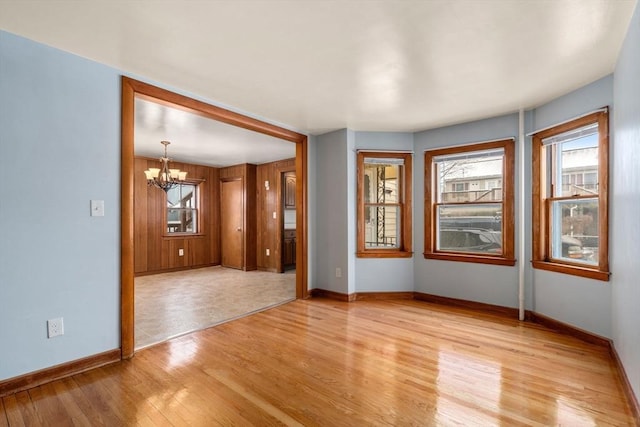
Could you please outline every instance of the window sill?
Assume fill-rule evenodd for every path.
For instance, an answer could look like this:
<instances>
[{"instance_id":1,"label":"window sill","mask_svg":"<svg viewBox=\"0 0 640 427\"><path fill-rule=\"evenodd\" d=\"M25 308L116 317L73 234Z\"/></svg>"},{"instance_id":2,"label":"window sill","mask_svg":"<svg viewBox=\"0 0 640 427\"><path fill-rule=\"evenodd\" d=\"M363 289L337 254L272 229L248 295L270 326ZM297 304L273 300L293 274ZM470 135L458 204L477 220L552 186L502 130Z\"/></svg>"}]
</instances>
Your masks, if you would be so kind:
<instances>
[{"instance_id":1,"label":"window sill","mask_svg":"<svg viewBox=\"0 0 640 427\"><path fill-rule=\"evenodd\" d=\"M611 273L607 271L602 271L592 268L564 264L547 261L533 260L532 263L533 268L550 271L583 277L604 281L609 281Z\"/></svg>"},{"instance_id":2,"label":"window sill","mask_svg":"<svg viewBox=\"0 0 640 427\"><path fill-rule=\"evenodd\" d=\"M203 233L173 233L171 234L167 234L163 235L164 240L165 239L180 239L196 237L204 237L207 235Z\"/></svg>"},{"instance_id":3,"label":"window sill","mask_svg":"<svg viewBox=\"0 0 640 427\"><path fill-rule=\"evenodd\" d=\"M451 261L498 265L513 266L516 264L516 260L492 256L450 253L438 253L428 252L430 253L424 253L424 259L431 259Z\"/></svg>"},{"instance_id":4,"label":"window sill","mask_svg":"<svg viewBox=\"0 0 640 427\"><path fill-rule=\"evenodd\" d=\"M363 252L357 252L356 255L359 258L410 258L413 256L413 252L401 251L377 250L370 250Z\"/></svg>"}]
</instances>

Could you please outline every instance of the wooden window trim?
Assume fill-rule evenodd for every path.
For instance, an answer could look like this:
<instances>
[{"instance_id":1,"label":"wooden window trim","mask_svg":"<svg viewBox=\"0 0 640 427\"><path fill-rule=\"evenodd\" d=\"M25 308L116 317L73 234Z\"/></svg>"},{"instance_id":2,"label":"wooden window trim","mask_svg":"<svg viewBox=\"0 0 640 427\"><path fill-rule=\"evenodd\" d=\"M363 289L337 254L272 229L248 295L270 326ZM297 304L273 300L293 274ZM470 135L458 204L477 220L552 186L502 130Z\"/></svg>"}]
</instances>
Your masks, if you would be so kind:
<instances>
[{"instance_id":1,"label":"wooden window trim","mask_svg":"<svg viewBox=\"0 0 640 427\"><path fill-rule=\"evenodd\" d=\"M513 139L501 140L425 151L425 171L424 184L425 188L424 211L424 227L425 239L424 258L430 259L511 266L516 264L514 242L514 180L515 148ZM504 149L502 183L502 213L502 243L503 253L498 255L470 254L437 250L436 241L436 202L437 192L433 187L437 188L435 173L433 166L433 158L437 156L448 155L466 152L489 150L499 148Z\"/></svg>"},{"instance_id":2,"label":"wooden window trim","mask_svg":"<svg viewBox=\"0 0 640 427\"><path fill-rule=\"evenodd\" d=\"M608 111L604 110L587 115L566 123L538 132L532 136L532 213L533 241L532 264L534 268L605 281L608 281L610 276L608 258L608 233L609 141ZM598 207L599 222L598 226L599 240L599 254L598 265L592 266L567 262L551 258L548 200L557 200L566 198L551 197L546 194L547 165L544 153L543 140L549 137L576 129L597 122L599 135L598 154L598 166L599 182Z\"/></svg>"},{"instance_id":3,"label":"wooden window trim","mask_svg":"<svg viewBox=\"0 0 640 427\"><path fill-rule=\"evenodd\" d=\"M162 236L167 239L176 238L182 238L194 236L202 236L207 234L200 228L204 222L201 216L201 187L202 181L198 180L185 180L184 182L180 182L179 185L186 184L195 186L196 196L196 208L189 208L196 211L196 232L177 232L171 233L167 232L167 225L166 221L168 208L167 194L165 191L164 202L164 217L165 219Z\"/></svg>"},{"instance_id":4,"label":"wooden window trim","mask_svg":"<svg viewBox=\"0 0 640 427\"><path fill-rule=\"evenodd\" d=\"M360 258L409 258L413 256L412 247L412 153L388 152L375 152L359 151L357 154L357 249L356 256ZM393 205L400 206L401 212L401 228L400 232L401 240L401 244L399 248L387 249L367 249L365 246L365 239L364 220L365 216L364 189L364 158L396 158L404 161L402 178L399 191L400 203L390 203L386 205Z\"/></svg>"}]
</instances>

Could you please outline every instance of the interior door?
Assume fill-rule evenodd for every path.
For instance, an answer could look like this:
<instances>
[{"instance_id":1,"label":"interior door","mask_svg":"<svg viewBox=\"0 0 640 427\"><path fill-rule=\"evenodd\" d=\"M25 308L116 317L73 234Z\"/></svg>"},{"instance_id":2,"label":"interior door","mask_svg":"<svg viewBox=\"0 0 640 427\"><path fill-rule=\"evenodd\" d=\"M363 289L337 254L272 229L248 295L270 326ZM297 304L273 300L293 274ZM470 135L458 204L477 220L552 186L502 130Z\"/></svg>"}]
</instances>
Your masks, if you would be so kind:
<instances>
[{"instance_id":1,"label":"interior door","mask_svg":"<svg viewBox=\"0 0 640 427\"><path fill-rule=\"evenodd\" d=\"M243 184L242 179L234 179L236 180L221 181L221 266L239 269L243 269L243 222L244 218L243 205Z\"/></svg>"}]
</instances>

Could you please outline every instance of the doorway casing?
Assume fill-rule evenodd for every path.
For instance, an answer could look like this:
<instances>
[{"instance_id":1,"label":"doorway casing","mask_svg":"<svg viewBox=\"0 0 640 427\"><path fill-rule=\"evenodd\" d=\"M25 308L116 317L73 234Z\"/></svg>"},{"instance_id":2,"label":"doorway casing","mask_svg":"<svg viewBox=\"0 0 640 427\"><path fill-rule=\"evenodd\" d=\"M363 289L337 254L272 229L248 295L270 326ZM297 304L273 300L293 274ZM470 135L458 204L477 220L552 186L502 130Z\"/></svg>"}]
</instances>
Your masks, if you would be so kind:
<instances>
[{"instance_id":1,"label":"doorway casing","mask_svg":"<svg viewBox=\"0 0 640 427\"><path fill-rule=\"evenodd\" d=\"M297 228L296 237L300 250L296 252L296 298L308 298L307 271L307 136L296 132L200 101L123 76L121 81L122 87L121 134L121 359L131 358L134 353L134 149L135 99L137 97L181 109L218 121L285 140L296 144L296 173L298 184L296 188L296 218Z\"/></svg>"}]
</instances>

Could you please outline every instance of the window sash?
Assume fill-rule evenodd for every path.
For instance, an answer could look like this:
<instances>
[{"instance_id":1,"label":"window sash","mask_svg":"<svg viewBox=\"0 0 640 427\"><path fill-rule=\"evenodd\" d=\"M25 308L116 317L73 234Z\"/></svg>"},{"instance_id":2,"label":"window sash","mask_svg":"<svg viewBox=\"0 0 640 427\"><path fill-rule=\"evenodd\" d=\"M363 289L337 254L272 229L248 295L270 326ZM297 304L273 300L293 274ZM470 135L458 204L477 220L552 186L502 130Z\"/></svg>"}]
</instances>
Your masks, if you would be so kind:
<instances>
[{"instance_id":1,"label":"window sash","mask_svg":"<svg viewBox=\"0 0 640 427\"><path fill-rule=\"evenodd\" d=\"M533 238L532 266L536 268L600 280L609 281L608 244L608 113L605 109L536 133L532 136L533 152L532 230ZM597 162L583 162L590 168L581 170L573 166L562 171L558 153L564 143L594 134L598 137L589 144L584 144L584 148L591 147L597 154ZM570 216L567 206L572 204L587 203L593 201L591 211L592 217L591 234L597 229L597 236L579 236L580 243L576 245L568 240L571 236L565 237L563 243L562 236L568 230L561 228L571 221L565 217ZM577 246L569 256L568 245ZM577 149L583 148L580 143L574 143ZM581 188L573 188L581 180ZM577 249L579 257L573 258ZM562 179L563 175L567 175L564 183ZM583 219L588 222L587 214ZM593 146L597 141L597 148Z\"/></svg>"},{"instance_id":2,"label":"window sash","mask_svg":"<svg viewBox=\"0 0 640 427\"><path fill-rule=\"evenodd\" d=\"M513 234L514 227L513 214L513 174L515 162L514 139L506 139L463 146L425 151L425 258L505 265L515 265ZM478 222L469 218L466 226L449 233L446 237L451 242L464 238L464 242L476 241L487 246L468 243L445 244L441 231L445 229L439 215L443 208L465 209L474 207L480 209L487 206L492 206L495 212L500 212L500 221L490 227L499 226L500 230L482 228ZM442 161L455 161L466 160L478 160L478 162L493 161L495 165L470 166L475 168L465 181L465 191L460 192L450 191L451 187L441 179ZM448 194L460 194L457 198ZM481 213L471 214L479 217Z\"/></svg>"},{"instance_id":3,"label":"window sash","mask_svg":"<svg viewBox=\"0 0 640 427\"><path fill-rule=\"evenodd\" d=\"M358 237L357 242L357 257L408 257L412 255L411 217L412 159L412 153L392 152L376 152L358 151L357 158L358 187L357 208L358 213L357 222ZM380 183L376 166L386 166L391 167L382 172L386 174ZM378 213L385 214L380 216L385 223L380 222ZM393 171L393 175L387 174Z\"/></svg>"},{"instance_id":4,"label":"window sash","mask_svg":"<svg viewBox=\"0 0 640 427\"><path fill-rule=\"evenodd\" d=\"M197 234L199 231L199 217L198 213L199 207L199 184L185 182L187 183L180 183L169 191L173 194L166 193L166 200L165 227L166 233L171 235L188 234ZM168 197L178 197L173 204ZM173 218L177 216L177 221ZM183 192L184 188L188 191ZM182 194L186 194L185 198Z\"/></svg>"}]
</instances>

